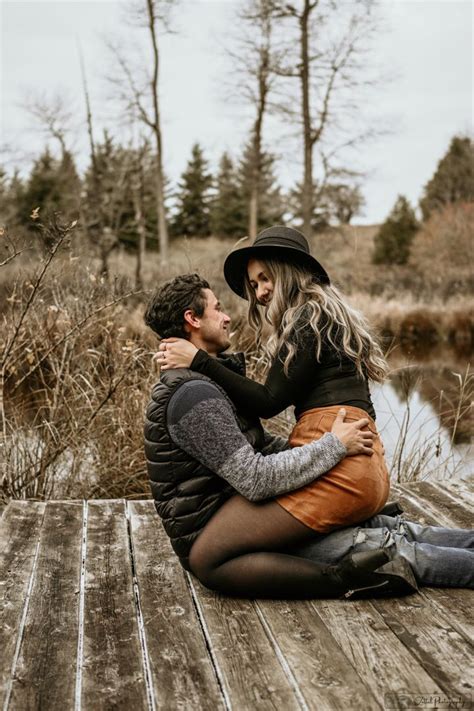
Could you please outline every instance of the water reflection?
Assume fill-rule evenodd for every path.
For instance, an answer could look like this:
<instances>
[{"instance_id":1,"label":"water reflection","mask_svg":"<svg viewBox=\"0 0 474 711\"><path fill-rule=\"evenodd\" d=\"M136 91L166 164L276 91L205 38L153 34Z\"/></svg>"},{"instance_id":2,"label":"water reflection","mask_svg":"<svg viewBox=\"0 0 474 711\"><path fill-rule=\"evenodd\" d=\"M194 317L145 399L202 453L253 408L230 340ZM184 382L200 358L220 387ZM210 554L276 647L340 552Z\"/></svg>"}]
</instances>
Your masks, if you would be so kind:
<instances>
[{"instance_id":1,"label":"water reflection","mask_svg":"<svg viewBox=\"0 0 474 711\"><path fill-rule=\"evenodd\" d=\"M392 353L390 360L392 371L390 382L380 386L371 386L379 430L382 435L394 479L407 480L418 478L440 479L453 477L469 479L474 475L473 417L474 376L470 368L469 359L464 359L454 352L445 348L428 349L419 347L407 349L406 344Z\"/></svg>"}]
</instances>

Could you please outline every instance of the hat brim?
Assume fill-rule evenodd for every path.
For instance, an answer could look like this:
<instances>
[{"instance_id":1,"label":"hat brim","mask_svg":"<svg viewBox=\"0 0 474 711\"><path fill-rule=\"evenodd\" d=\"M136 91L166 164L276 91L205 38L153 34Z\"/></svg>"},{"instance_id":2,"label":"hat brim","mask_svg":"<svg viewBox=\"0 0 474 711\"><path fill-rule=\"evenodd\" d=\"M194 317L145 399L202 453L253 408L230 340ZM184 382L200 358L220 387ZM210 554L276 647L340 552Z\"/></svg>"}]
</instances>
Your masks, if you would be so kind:
<instances>
[{"instance_id":1,"label":"hat brim","mask_svg":"<svg viewBox=\"0 0 474 711\"><path fill-rule=\"evenodd\" d=\"M262 245L260 246L252 246L240 249L230 253L227 257L224 264L224 276L230 288L238 295L242 298L247 299L245 291L245 276L248 263L251 258L259 258L264 260L267 257L276 257L288 263L304 266L315 276L317 281L322 284L330 284L329 276L323 266L311 255L293 247Z\"/></svg>"}]
</instances>

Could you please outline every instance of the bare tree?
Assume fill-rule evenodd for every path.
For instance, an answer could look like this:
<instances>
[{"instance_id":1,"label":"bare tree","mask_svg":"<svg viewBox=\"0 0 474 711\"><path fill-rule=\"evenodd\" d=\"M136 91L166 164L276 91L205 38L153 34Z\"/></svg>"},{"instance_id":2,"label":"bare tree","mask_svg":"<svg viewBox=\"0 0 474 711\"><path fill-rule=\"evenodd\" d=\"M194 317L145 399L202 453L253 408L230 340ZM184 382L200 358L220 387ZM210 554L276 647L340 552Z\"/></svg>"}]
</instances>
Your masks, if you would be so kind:
<instances>
[{"instance_id":1,"label":"bare tree","mask_svg":"<svg viewBox=\"0 0 474 711\"><path fill-rule=\"evenodd\" d=\"M352 145L368 131L347 135L343 119L351 118L353 123L357 126L356 113L360 107L353 97L358 95L358 90L369 84L371 80L367 75L367 48L377 26L374 14L376 0L355 0L351 3L340 4L330 0L295 0L289 3L282 0L272 0L273 17L278 18L281 35L287 42L287 51L277 70L280 77L298 81L299 87L299 106L296 114L292 105L286 104L287 118L299 120L302 128L303 153L302 211L304 232L310 235L314 205L314 155L316 147L322 147L331 132L333 141L338 133L339 147ZM334 147L330 151L334 155L336 151Z\"/></svg>"},{"instance_id":2,"label":"bare tree","mask_svg":"<svg viewBox=\"0 0 474 711\"><path fill-rule=\"evenodd\" d=\"M84 61L81 48L79 45L79 54L84 96L86 111L86 116L89 144L92 189L88 197L92 209L90 216L85 214L81 204L81 220L88 237L95 236L101 262L101 275L108 280L109 276L109 257L118 244L117 234L112 231L106 224L102 194L102 183L97 158L93 126L93 119Z\"/></svg>"},{"instance_id":3,"label":"bare tree","mask_svg":"<svg viewBox=\"0 0 474 711\"><path fill-rule=\"evenodd\" d=\"M70 152L67 146L66 138L68 133L72 130L72 125L74 113L68 97L63 93L59 93L49 96L45 93L38 93L30 92L27 99L22 104L24 109L35 119L36 123L46 136L57 140L60 146L62 158Z\"/></svg>"},{"instance_id":4,"label":"bare tree","mask_svg":"<svg viewBox=\"0 0 474 711\"><path fill-rule=\"evenodd\" d=\"M135 222L138 235L138 242L137 257L135 275L135 286L137 290L143 288L143 267L146 257L146 237L147 233L145 216L144 211L144 194L145 190L144 177L144 168L143 164L145 156L148 151L148 144L144 140L136 153L136 157L132 182L132 190Z\"/></svg>"},{"instance_id":5,"label":"bare tree","mask_svg":"<svg viewBox=\"0 0 474 711\"><path fill-rule=\"evenodd\" d=\"M265 115L269 107L269 96L272 85L274 66L272 40L273 0L248 0L238 11L239 33L236 44L236 50L228 51L233 60L239 93L256 110L251 131L252 163L249 208L249 217L248 232L251 239L255 238L258 230L259 204L263 154L263 124Z\"/></svg>"},{"instance_id":6,"label":"bare tree","mask_svg":"<svg viewBox=\"0 0 474 711\"><path fill-rule=\"evenodd\" d=\"M160 103L158 91L160 60L158 36L158 27L169 32L169 14L176 0L140 0L132 7L137 23L148 31L152 55L151 70L144 84L139 84L138 73L134 71L123 50L116 44L109 44L121 73L120 78L115 77L111 80L119 90L119 96L130 111L151 131L155 145L156 206L158 222L158 238L162 264L166 264L168 257L168 231L165 207L163 159L163 148L160 111Z\"/></svg>"}]
</instances>

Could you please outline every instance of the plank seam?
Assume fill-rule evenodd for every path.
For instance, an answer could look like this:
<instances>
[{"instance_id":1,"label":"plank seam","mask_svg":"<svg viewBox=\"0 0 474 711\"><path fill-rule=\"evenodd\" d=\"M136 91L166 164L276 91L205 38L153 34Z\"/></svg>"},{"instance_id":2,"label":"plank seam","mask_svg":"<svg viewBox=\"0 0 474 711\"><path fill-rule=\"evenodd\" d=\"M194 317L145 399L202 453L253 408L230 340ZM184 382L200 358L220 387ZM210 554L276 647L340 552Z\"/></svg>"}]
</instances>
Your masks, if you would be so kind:
<instances>
[{"instance_id":1,"label":"plank seam","mask_svg":"<svg viewBox=\"0 0 474 711\"><path fill-rule=\"evenodd\" d=\"M304 696L292 671L263 613L257 600L254 604L257 615L268 639L273 647L276 656L295 694L297 700L303 710L304 711L309 711L309 708L305 700Z\"/></svg>"},{"instance_id":2,"label":"plank seam","mask_svg":"<svg viewBox=\"0 0 474 711\"><path fill-rule=\"evenodd\" d=\"M148 649L145 626L141 607L139 586L136 571L135 560L131 527L129 506L128 501L125 501L125 514L127 529L132 578L132 582L134 595L134 600L139 636L145 680L148 705L150 711L156 711L154 692Z\"/></svg>"},{"instance_id":3,"label":"plank seam","mask_svg":"<svg viewBox=\"0 0 474 711\"><path fill-rule=\"evenodd\" d=\"M202 631L208 653L213 667L217 682L223 697L225 707L228 711L232 711L232 706L229 694L227 690L225 680L216 657L212 648L210 635L205 618L203 610L198 598L190 572L184 571L191 597L192 602L195 609L196 615Z\"/></svg>"},{"instance_id":4,"label":"plank seam","mask_svg":"<svg viewBox=\"0 0 474 711\"><path fill-rule=\"evenodd\" d=\"M33 587L39 554L40 544L40 540L38 540L36 547L32 569L23 607L22 615L19 626L17 641L13 658L10 677L6 691L3 710L7 711L10 701L15 673L20 653L21 645L23 640L24 632L31 594Z\"/></svg>"},{"instance_id":5,"label":"plank seam","mask_svg":"<svg viewBox=\"0 0 474 711\"><path fill-rule=\"evenodd\" d=\"M83 501L83 520L81 550L81 566L79 588L79 607L78 638L76 668L75 705L75 711L80 711L81 707L82 679L83 648L84 642L84 617L85 595L86 562L87 550L87 533L88 511L88 504L86 500Z\"/></svg>"}]
</instances>

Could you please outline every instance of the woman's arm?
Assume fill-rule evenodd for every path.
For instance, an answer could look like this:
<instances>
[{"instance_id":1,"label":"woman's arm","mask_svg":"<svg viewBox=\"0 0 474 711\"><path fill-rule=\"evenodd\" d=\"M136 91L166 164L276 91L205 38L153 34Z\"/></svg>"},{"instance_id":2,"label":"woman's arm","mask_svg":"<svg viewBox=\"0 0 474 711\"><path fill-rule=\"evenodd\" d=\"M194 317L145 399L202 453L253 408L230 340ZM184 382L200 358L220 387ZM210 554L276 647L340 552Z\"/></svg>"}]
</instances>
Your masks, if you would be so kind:
<instances>
[{"instance_id":1,"label":"woman's arm","mask_svg":"<svg viewBox=\"0 0 474 711\"><path fill-rule=\"evenodd\" d=\"M270 418L281 412L295 401L308 385L311 378L311 371L315 368L314 348L308 342L303 342L298 349L295 359L291 363L288 376L284 374L283 363L286 349L279 353L272 364L265 383L261 384L228 369L215 358L211 357L203 350L198 351L191 364L191 369L206 375L221 386L227 393L238 409L248 412L263 418Z\"/></svg>"}]
</instances>

